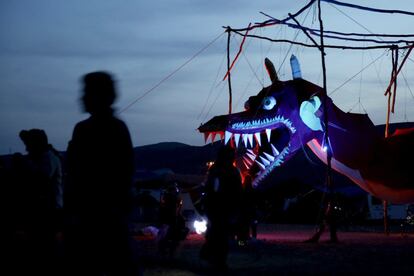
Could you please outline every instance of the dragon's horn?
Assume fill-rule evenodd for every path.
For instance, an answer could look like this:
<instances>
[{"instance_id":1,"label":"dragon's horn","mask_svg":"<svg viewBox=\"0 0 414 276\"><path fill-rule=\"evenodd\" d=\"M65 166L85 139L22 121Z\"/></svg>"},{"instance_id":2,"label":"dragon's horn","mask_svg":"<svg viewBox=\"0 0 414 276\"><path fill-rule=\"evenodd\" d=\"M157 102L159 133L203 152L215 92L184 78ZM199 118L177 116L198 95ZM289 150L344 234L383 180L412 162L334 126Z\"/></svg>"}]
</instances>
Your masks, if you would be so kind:
<instances>
[{"instance_id":1,"label":"dragon's horn","mask_svg":"<svg viewBox=\"0 0 414 276\"><path fill-rule=\"evenodd\" d=\"M273 83L279 80L278 79L277 73L273 64L268 58L265 58L265 66L269 75L270 79L272 82Z\"/></svg>"}]
</instances>

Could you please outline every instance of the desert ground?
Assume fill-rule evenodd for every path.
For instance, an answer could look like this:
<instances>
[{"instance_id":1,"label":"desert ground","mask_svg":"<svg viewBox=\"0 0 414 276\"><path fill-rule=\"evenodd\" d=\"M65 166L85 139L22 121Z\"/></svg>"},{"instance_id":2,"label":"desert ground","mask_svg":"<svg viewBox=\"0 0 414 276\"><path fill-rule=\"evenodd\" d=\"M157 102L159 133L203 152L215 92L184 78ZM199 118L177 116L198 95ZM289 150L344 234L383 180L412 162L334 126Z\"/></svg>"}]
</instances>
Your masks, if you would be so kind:
<instances>
[{"instance_id":1,"label":"desert ground","mask_svg":"<svg viewBox=\"0 0 414 276\"><path fill-rule=\"evenodd\" d=\"M224 272L217 271L207 263L199 259L199 251L204 241L204 236L192 233L180 245L172 259L162 257L157 254L155 239L148 237L136 236L135 239L141 267L144 275L280 275L414 275L414 231L396 227L386 236L379 226L352 227L338 231L339 243L330 243L328 233L323 234L319 243L311 244L302 242L312 235L315 227L308 225L259 225L257 240L252 241L245 247L240 247L235 243L231 243L228 259L228 270Z\"/></svg>"}]
</instances>

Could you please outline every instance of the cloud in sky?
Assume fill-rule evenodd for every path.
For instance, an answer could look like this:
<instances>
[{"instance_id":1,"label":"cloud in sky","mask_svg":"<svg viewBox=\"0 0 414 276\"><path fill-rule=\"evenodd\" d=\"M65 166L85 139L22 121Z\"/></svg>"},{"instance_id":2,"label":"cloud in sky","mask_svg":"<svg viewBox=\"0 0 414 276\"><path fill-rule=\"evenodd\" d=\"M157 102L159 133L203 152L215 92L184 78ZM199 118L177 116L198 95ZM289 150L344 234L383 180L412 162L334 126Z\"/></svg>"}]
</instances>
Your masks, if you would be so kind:
<instances>
[{"instance_id":1,"label":"cloud in sky","mask_svg":"<svg viewBox=\"0 0 414 276\"><path fill-rule=\"evenodd\" d=\"M54 0L20 1L4 0L0 5L0 154L24 150L17 133L22 129L43 128L48 133L50 141L60 150L64 150L70 138L74 124L85 117L79 106L80 78L85 73L96 70L107 70L115 74L120 95L116 106L119 111L177 68L203 47L224 31L221 26L245 27L250 23L268 19L258 12L263 11L278 18L284 18L288 12L295 12L308 1L261 0L257 1L218 1L186 0L166 1ZM220 39L167 81L163 83L147 96L119 116L129 125L134 145L140 145L166 141L177 141L192 144L203 144L203 137L195 131L201 122L215 115L226 113L228 97L226 83L218 81L225 74L225 65L221 66L226 50L226 34ZM269 83L262 66L264 56L269 56L280 69L281 79L290 79L290 73L287 61L280 67L285 57L293 53L299 57L305 78L316 83L321 83L320 54L313 49L305 49L255 40L247 40L244 52L232 73L235 109L240 110L247 98ZM390 56L386 55L381 60L358 76L333 95L334 102L347 111L361 98L369 114L375 123L384 123L385 111L385 98L382 91L389 77ZM327 59L328 73L328 90L339 86L379 55L381 51L359 52L328 51ZM382 30L409 33L414 19L399 16L395 21L384 20L347 9L340 8L372 31L378 32ZM326 28L362 32L361 26L326 4ZM399 110L394 120L414 119L413 99L406 85L400 80L398 98ZM296 33L281 27L258 30L256 34L292 39ZM414 10L414 5L405 1L384 1L371 1L382 8ZM303 15L299 19L310 25L317 26L312 8L307 16ZM232 37L232 55L236 53L241 37ZM413 65L411 60L404 71L409 83L414 79L409 73ZM305 37L301 33L295 38L305 41Z\"/></svg>"}]
</instances>

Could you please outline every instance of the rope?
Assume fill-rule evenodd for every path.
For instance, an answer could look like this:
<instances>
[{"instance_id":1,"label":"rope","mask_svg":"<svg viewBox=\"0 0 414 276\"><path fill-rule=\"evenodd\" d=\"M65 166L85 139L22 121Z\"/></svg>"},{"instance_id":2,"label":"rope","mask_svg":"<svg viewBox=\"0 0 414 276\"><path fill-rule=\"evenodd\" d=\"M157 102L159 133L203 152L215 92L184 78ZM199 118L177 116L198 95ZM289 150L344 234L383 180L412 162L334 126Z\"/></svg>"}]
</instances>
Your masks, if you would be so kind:
<instances>
[{"instance_id":1,"label":"rope","mask_svg":"<svg viewBox=\"0 0 414 276\"><path fill-rule=\"evenodd\" d=\"M359 89L358 94L358 99L359 107L361 107L361 105L364 110L366 109L362 106L361 101L362 88L363 72L361 72L360 77ZM365 51L362 51L361 64L362 67L364 64L364 55Z\"/></svg>"},{"instance_id":2,"label":"rope","mask_svg":"<svg viewBox=\"0 0 414 276\"><path fill-rule=\"evenodd\" d=\"M263 87L264 85L264 84L260 79L260 78L257 74L257 70L259 69L254 70L254 69L251 63L247 57L245 53L245 51L241 52L242 55L246 61L248 65L254 76ZM239 42L237 39L238 38L234 36L234 40L235 39ZM247 48L249 45L249 44L245 47ZM250 42L253 40L248 41Z\"/></svg>"},{"instance_id":3,"label":"rope","mask_svg":"<svg viewBox=\"0 0 414 276\"><path fill-rule=\"evenodd\" d=\"M223 85L222 86L219 92L215 98L212 104L207 112L205 118L204 116L203 123L206 120L209 115L211 110L216 103L219 97L222 93L222 90L223 92L225 85L224 87L224 82L220 82L219 85Z\"/></svg>"},{"instance_id":4,"label":"rope","mask_svg":"<svg viewBox=\"0 0 414 276\"><path fill-rule=\"evenodd\" d=\"M407 88L407 89L410 93L414 100L414 95L410 88L410 87L404 73L402 71L401 73L402 75ZM408 122L407 109L407 91L405 95L406 100L404 102L404 118L406 122Z\"/></svg>"},{"instance_id":5,"label":"rope","mask_svg":"<svg viewBox=\"0 0 414 276\"><path fill-rule=\"evenodd\" d=\"M147 90L141 95L139 96L129 104L122 109L120 110L119 114L123 113L124 112L136 103L152 92L164 82L170 78L174 75L193 60L204 51L217 41L225 32L223 32L215 38L205 46L198 51L186 61L162 79L155 85L151 88Z\"/></svg>"},{"instance_id":6,"label":"rope","mask_svg":"<svg viewBox=\"0 0 414 276\"><path fill-rule=\"evenodd\" d=\"M375 71L377 79L379 85L379 89L383 89L383 88L385 85L383 80L380 75L380 69L378 68L382 68L382 64L383 60L382 59L378 67L376 63L373 64ZM372 62L374 59L371 52L369 51L368 53Z\"/></svg>"},{"instance_id":7,"label":"rope","mask_svg":"<svg viewBox=\"0 0 414 276\"><path fill-rule=\"evenodd\" d=\"M241 94L238 99L235 105L236 109L240 107L240 103L246 94L255 76L261 87L264 87L264 67L262 63L259 63L256 67L256 69L254 69L251 63L244 52L242 52L242 54L246 61L249 66L250 69L253 73L252 77L248 81L246 86ZM265 54L263 56L263 51L262 47L263 47L262 43L260 43L261 55L261 60L264 60L264 56L268 56L269 53L274 43L270 43L268 49L267 49ZM260 70L258 69L262 69L262 78L260 79L257 73ZM281 27L278 32L279 35L281 31Z\"/></svg>"},{"instance_id":8,"label":"rope","mask_svg":"<svg viewBox=\"0 0 414 276\"><path fill-rule=\"evenodd\" d=\"M394 84L392 104L392 113L394 113L395 109L396 94L397 90L397 79L395 79ZM395 59L394 65L393 68L394 74L396 74L396 70L398 66L398 48L396 49L394 49L395 55L394 59Z\"/></svg>"},{"instance_id":9,"label":"rope","mask_svg":"<svg viewBox=\"0 0 414 276\"><path fill-rule=\"evenodd\" d=\"M365 30L372 35L374 35L373 32L372 32L366 27L350 16L335 6L331 4L331 6L337 10L337 11L341 13L356 24Z\"/></svg>"},{"instance_id":10,"label":"rope","mask_svg":"<svg viewBox=\"0 0 414 276\"><path fill-rule=\"evenodd\" d=\"M246 35L238 31L231 30L235 33L241 36L245 36L253 38L261 39L266 40L273 42L287 43L301 46L311 48L319 48L316 45L299 42L286 39L274 39L257 35ZM388 49L392 46L388 45L381 45L375 46L377 45L363 47L361 46L357 46L335 45L331 45L327 44L323 47L332 49L353 50L363 50L384 49ZM400 46L399 49L406 49L410 48L409 44L408 46Z\"/></svg>"},{"instance_id":11,"label":"rope","mask_svg":"<svg viewBox=\"0 0 414 276\"><path fill-rule=\"evenodd\" d=\"M205 102L204 103L203 107L200 112L197 118L198 121L206 109L206 108L212 94L214 89L218 87L220 83L219 84L217 80L218 80L221 69L224 63L225 58L226 56L224 51L223 56L216 74L214 81L211 86L209 90L208 96Z\"/></svg>"},{"instance_id":12,"label":"rope","mask_svg":"<svg viewBox=\"0 0 414 276\"><path fill-rule=\"evenodd\" d=\"M351 17L346 14L342 11L337 8L338 7L332 6L337 10L355 23L369 32L369 34L353 33L347 33L332 31L326 31L327 34L324 33L324 37L329 38L341 40L353 41L362 42L372 42L380 44L391 44L408 43L412 42L409 40L405 40L401 39L393 41L385 41L381 39L380 40L370 39L366 39L365 37L369 37L376 36L380 38L383 37L394 37L398 38L403 37L414 37L413 34L402 35L384 34L375 34L370 31L364 26ZM296 29L300 29L309 33L316 36L320 36L320 31L316 29L305 27L298 23L293 16L289 14L296 24L284 22L275 18L274 17L274 21L278 24L285 25L291 28ZM355 36L364 37L364 39L358 38L350 38L350 36ZM310 37L311 41L314 39ZM346 37L340 37L344 35Z\"/></svg>"},{"instance_id":13,"label":"rope","mask_svg":"<svg viewBox=\"0 0 414 276\"><path fill-rule=\"evenodd\" d=\"M278 74L280 70L287 58L287 57L293 46L293 44L290 44L290 46L282 62L277 71ZM309 14L310 10L310 8L302 21L302 25L307 18ZM297 30L295 36L294 35L294 40L296 39L300 32L300 30ZM270 91L269 87L266 91L265 96L267 96L268 95ZM257 115L259 110L257 110L253 117L254 119ZM299 14L297 13L293 15L290 16L296 17ZM310 1L313 2L315 1Z\"/></svg>"},{"instance_id":14,"label":"rope","mask_svg":"<svg viewBox=\"0 0 414 276\"><path fill-rule=\"evenodd\" d=\"M244 43L245 43L246 35L248 34L249 30L247 30L245 36L243 36L243 38L239 48L239 50L236 55L231 64L228 70L223 79L223 82L228 77L235 63L239 57L242 52ZM251 25L251 23L249 23L249 28Z\"/></svg>"},{"instance_id":15,"label":"rope","mask_svg":"<svg viewBox=\"0 0 414 276\"><path fill-rule=\"evenodd\" d=\"M340 37L326 34L332 34L349 37L347 36L368 37L372 37L374 36L379 38L384 37L392 37L396 38L405 37L414 37L414 34L376 34L372 32L367 28L350 16L335 6L336 5L329 4L334 8L355 23L368 32L369 33L348 33L333 31L324 30L324 36L330 38L346 40L357 41L362 41L380 43L387 43L391 44L404 43L408 42L406 40L392 41L375 40L348 38ZM279 24L280 25L285 25L292 28L297 29L304 29L314 35L320 36L320 30L302 26L299 24L288 23L283 20L279 20L264 13L261 13L271 18L275 25ZM234 30L240 31L240 29L236 29ZM288 15L292 18L293 20L292 15Z\"/></svg>"},{"instance_id":16,"label":"rope","mask_svg":"<svg viewBox=\"0 0 414 276\"><path fill-rule=\"evenodd\" d=\"M260 61L263 61L265 58L263 54L263 41L261 40L259 40L260 50L260 54L261 58ZM262 84L262 87L264 87L264 78L265 74L263 66L261 66L261 76L262 78L260 83ZM260 34L263 35L263 30L264 29L260 28ZM250 62L249 65L250 67Z\"/></svg>"},{"instance_id":17,"label":"rope","mask_svg":"<svg viewBox=\"0 0 414 276\"><path fill-rule=\"evenodd\" d=\"M341 2L334 0L321 0L321 1L334 4L337 5L344 6L357 9L363 10L380 13L385 13L392 14L394 13L408 15L410 16L414 16L414 13L412 12L400 10L392 10L380 9L363 6L357 5Z\"/></svg>"},{"instance_id":18,"label":"rope","mask_svg":"<svg viewBox=\"0 0 414 276\"><path fill-rule=\"evenodd\" d=\"M382 57L384 56L387 51L384 51L382 54L373 61L367 65L343 83L332 91L329 95L330 97L333 94L345 85L350 81L360 74L363 71L369 67Z\"/></svg>"},{"instance_id":19,"label":"rope","mask_svg":"<svg viewBox=\"0 0 414 276\"><path fill-rule=\"evenodd\" d=\"M235 107L237 110L240 106L240 103L247 92L247 91L250 86L250 85L254 78L254 74L253 76L251 76L246 86L241 94L238 98L237 102L236 102Z\"/></svg>"},{"instance_id":20,"label":"rope","mask_svg":"<svg viewBox=\"0 0 414 276\"><path fill-rule=\"evenodd\" d=\"M414 101L414 95L411 89L410 88L410 87L404 73L402 71L401 73L402 75L406 85Z\"/></svg>"},{"instance_id":21,"label":"rope","mask_svg":"<svg viewBox=\"0 0 414 276\"><path fill-rule=\"evenodd\" d=\"M409 50L407 52L400 65L398 69L394 75L384 95L386 95L391 88L391 87L396 80L397 77L402 68L409 56L411 52L414 47L414 44L413 44L409 46Z\"/></svg>"},{"instance_id":22,"label":"rope","mask_svg":"<svg viewBox=\"0 0 414 276\"><path fill-rule=\"evenodd\" d=\"M277 71L278 75L287 58L293 46L293 44L291 44L286 52L286 54L282 61L282 62L279 67ZM300 32L300 30L297 30L294 36L293 40L294 42L297 38ZM308 11L303 20L302 19L302 24L304 23L308 16L310 12L310 9L308 9ZM289 16L295 17L299 14L293 14L295 15L291 15ZM311 2L313 2L312 0Z\"/></svg>"},{"instance_id":23,"label":"rope","mask_svg":"<svg viewBox=\"0 0 414 276\"><path fill-rule=\"evenodd\" d=\"M339 11L358 25L370 33L371 34L346 33L327 31L327 33L338 34L346 36L356 35L357 36L376 36L380 38L380 40L366 39L345 38L328 35L324 35L328 38L356 41L392 44L405 43L413 43L410 41L405 40L391 41L383 41L380 37L410 37L414 36L413 34L404 35L382 34L374 34L367 28L337 8L336 5L350 7L373 12L388 13L396 13L414 16L413 12L398 10L392 10L378 9L350 4L332 0L323 0ZM255 25L241 29L233 29L229 28L228 30L236 33L239 35L268 40L274 42L283 42L305 47L319 47L319 46L288 40L277 40L266 37L254 35L241 34L242 31L247 31L256 28L260 28L280 24L285 24L291 27L298 28L303 28L301 27L287 22L303 12L314 4L315 0L311 0L309 3L296 13L282 20L278 20L265 13L260 13L270 18L269 20L259 23L255 23ZM390 48L390 45L380 46L354 47L343 45L325 45L325 48L332 48L354 50L365 50L385 48ZM307 28L312 34L320 36L317 30ZM408 49L410 46L401 46L400 49Z\"/></svg>"}]
</instances>

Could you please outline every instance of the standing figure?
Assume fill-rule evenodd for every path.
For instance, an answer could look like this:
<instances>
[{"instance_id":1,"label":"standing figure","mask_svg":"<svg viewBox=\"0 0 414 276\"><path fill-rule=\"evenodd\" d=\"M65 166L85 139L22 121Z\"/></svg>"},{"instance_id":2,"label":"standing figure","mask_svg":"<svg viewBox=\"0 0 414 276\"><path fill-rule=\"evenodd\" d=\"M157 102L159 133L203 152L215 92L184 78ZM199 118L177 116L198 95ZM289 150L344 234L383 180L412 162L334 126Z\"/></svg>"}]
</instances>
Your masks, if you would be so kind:
<instances>
[{"instance_id":1,"label":"standing figure","mask_svg":"<svg viewBox=\"0 0 414 276\"><path fill-rule=\"evenodd\" d=\"M59 218L63 205L62 166L59 154L48 142L47 136L44 130L38 129L31 129L29 130L23 130L18 134L26 147L27 155L23 156L15 155L14 169L16 173L13 178L13 185L16 185L15 190L15 198L20 198L18 218L15 218L18 223L16 229L24 239L27 247L21 250L23 260L27 261L27 265L19 266L19 269L28 269L30 266L30 271L45 275L49 275L57 274L57 242L56 238L59 230L58 224Z\"/></svg>"},{"instance_id":2,"label":"standing figure","mask_svg":"<svg viewBox=\"0 0 414 276\"><path fill-rule=\"evenodd\" d=\"M242 203L240 207L241 213L240 217L240 221L238 235L238 246L245 246L251 238L256 239L257 237L257 222L258 224L257 215L257 203L256 192L252 185L252 178L248 173L244 178L242 194Z\"/></svg>"},{"instance_id":3,"label":"standing figure","mask_svg":"<svg viewBox=\"0 0 414 276\"><path fill-rule=\"evenodd\" d=\"M162 193L160 205L160 230L157 237L158 243L158 247L159 253L163 256L167 255L170 258L172 258L178 246L180 241L185 239L189 231L190 230L186 227L184 218L181 213L182 205L183 203L177 183L169 183Z\"/></svg>"},{"instance_id":4,"label":"standing figure","mask_svg":"<svg viewBox=\"0 0 414 276\"><path fill-rule=\"evenodd\" d=\"M235 152L233 148L224 146L219 150L217 158L214 164L209 169L205 186L204 205L205 211L208 221L207 230L205 238L205 243L202 248L200 253L200 257L208 261L219 268L227 268L227 256L229 248L229 238L235 234L235 227L238 220L239 213L238 212L241 200L241 188L242 190L240 171L234 166L235 156Z\"/></svg>"},{"instance_id":5,"label":"standing figure","mask_svg":"<svg viewBox=\"0 0 414 276\"><path fill-rule=\"evenodd\" d=\"M93 72L83 76L83 83L84 87L82 100L84 111L90 114L89 118L78 123L74 129L72 139L69 143L67 151L68 181L65 191L65 205L68 216L68 224L66 237L69 263L68 268L73 269L73 275L130 275L132 271L132 259L129 244L129 235L127 218L131 204L131 188L133 172L133 150L130 135L127 127L124 122L114 116L112 106L116 97L114 82L110 74L103 72Z\"/></svg>"},{"instance_id":6,"label":"standing figure","mask_svg":"<svg viewBox=\"0 0 414 276\"><path fill-rule=\"evenodd\" d=\"M332 192L329 192L327 196L325 210L321 221L317 230L314 234L310 239L305 240L305 242L310 243L317 243L327 227L329 228L330 240L328 240L332 243L338 243L337 230L337 220L338 214L337 208L338 208L335 204L336 200L335 200Z\"/></svg>"}]
</instances>

